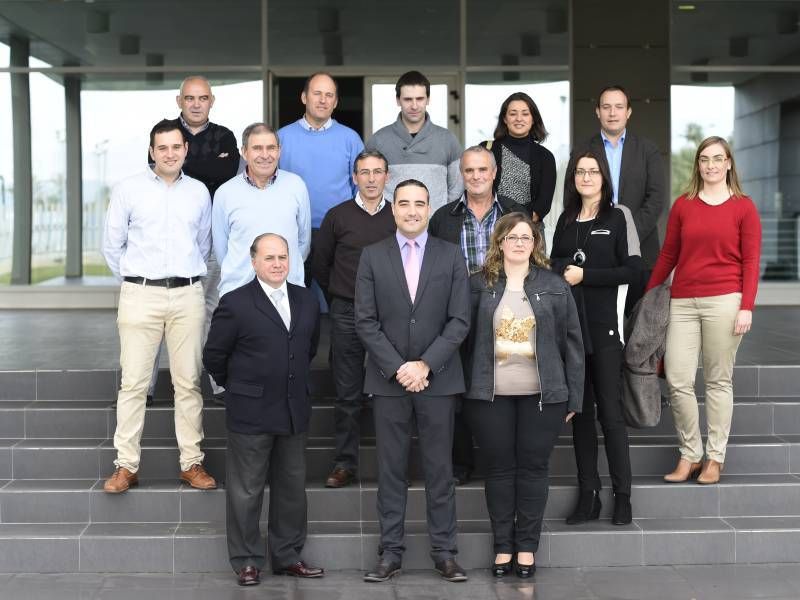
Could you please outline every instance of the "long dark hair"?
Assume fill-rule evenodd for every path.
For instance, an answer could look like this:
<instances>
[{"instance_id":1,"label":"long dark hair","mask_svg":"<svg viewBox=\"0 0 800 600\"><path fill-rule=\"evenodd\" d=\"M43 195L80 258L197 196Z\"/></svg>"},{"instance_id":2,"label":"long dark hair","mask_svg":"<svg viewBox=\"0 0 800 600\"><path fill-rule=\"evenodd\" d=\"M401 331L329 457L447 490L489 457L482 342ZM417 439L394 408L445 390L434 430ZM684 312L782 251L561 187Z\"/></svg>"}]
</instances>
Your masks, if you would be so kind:
<instances>
[{"instance_id":1,"label":"long dark hair","mask_svg":"<svg viewBox=\"0 0 800 600\"><path fill-rule=\"evenodd\" d=\"M509 134L504 119L510 104L515 101L521 101L525 102L529 109L533 118L532 128L530 134L535 141L540 142L544 141L548 135L548 133L543 123L541 115L537 106L531 97L527 94L523 92L515 92L504 101L501 106L497 125L494 132L494 139L497 140Z\"/></svg>"},{"instance_id":2,"label":"long dark hair","mask_svg":"<svg viewBox=\"0 0 800 600\"><path fill-rule=\"evenodd\" d=\"M604 162L592 151L586 151L576 156L572 167L566 176L565 181L564 207L565 221L565 225L575 221L581 210L582 206L582 199L575 184L575 179L578 162L583 158L589 158L595 160L599 168L602 180L601 193L601 197L598 208L598 217L605 216L613 207L613 185L611 181L609 173Z\"/></svg>"}]
</instances>

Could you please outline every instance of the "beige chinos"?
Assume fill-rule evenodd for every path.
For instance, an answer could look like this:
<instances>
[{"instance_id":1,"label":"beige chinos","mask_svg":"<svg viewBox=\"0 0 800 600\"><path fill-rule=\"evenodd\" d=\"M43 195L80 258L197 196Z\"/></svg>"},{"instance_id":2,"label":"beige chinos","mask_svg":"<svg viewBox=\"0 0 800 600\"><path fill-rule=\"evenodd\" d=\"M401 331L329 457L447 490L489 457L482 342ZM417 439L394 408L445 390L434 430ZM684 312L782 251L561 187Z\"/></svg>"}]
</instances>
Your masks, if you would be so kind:
<instances>
[{"instance_id":1,"label":"beige chinos","mask_svg":"<svg viewBox=\"0 0 800 600\"><path fill-rule=\"evenodd\" d=\"M705 382L705 403L708 428L708 439L705 453L708 459L724 464L733 411L733 397L732 378L736 352L743 336L733 334L736 316L740 309L741 292L722 295L696 298L672 298L670 304L670 319L667 331L665 362L665 370L674 422L679 437L681 457L693 463L701 461L704 455L699 422L699 411L694 388L699 355L702 355L703 375Z\"/></svg>"},{"instance_id":2,"label":"beige chinos","mask_svg":"<svg viewBox=\"0 0 800 600\"><path fill-rule=\"evenodd\" d=\"M118 454L114 464L135 473L139 467L141 449L140 442L144 424L146 396L152 373L152 368L162 337L166 339L171 377L175 393L175 428L180 456L180 469L185 471L195 464L202 463L204 456L199 447L203 438L202 419L202 397L200 389L201 359L206 313L203 287L199 280L190 285L170 289L127 282L122 283L117 318L121 349L120 361L122 378L117 405L117 425L113 442Z\"/></svg>"}]
</instances>

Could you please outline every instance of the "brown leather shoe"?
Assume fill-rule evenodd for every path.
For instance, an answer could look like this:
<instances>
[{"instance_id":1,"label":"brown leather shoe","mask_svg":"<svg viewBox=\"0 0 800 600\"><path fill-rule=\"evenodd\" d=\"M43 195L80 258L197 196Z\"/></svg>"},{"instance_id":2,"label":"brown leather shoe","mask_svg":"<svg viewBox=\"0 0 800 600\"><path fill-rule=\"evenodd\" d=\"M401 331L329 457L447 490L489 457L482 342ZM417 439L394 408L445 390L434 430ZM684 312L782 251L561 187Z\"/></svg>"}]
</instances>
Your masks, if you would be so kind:
<instances>
[{"instance_id":1,"label":"brown leather shoe","mask_svg":"<svg viewBox=\"0 0 800 600\"><path fill-rule=\"evenodd\" d=\"M107 493L118 494L126 491L131 487L138 485L138 475L123 467L117 467L112 475L105 481L103 490Z\"/></svg>"},{"instance_id":2,"label":"brown leather shoe","mask_svg":"<svg viewBox=\"0 0 800 600\"><path fill-rule=\"evenodd\" d=\"M697 479L697 483L702 484L715 484L719 482L721 472L723 468L723 464L711 459L709 459L703 464L702 471Z\"/></svg>"},{"instance_id":3,"label":"brown leather shoe","mask_svg":"<svg viewBox=\"0 0 800 600\"><path fill-rule=\"evenodd\" d=\"M336 467L330 474L327 479L325 485L328 488L341 488L347 486L355 481L355 474L353 471L339 467Z\"/></svg>"},{"instance_id":4,"label":"brown leather shoe","mask_svg":"<svg viewBox=\"0 0 800 600\"><path fill-rule=\"evenodd\" d=\"M238 584L241 586L252 586L260 584L260 570L253 566L246 566L239 571L238 576Z\"/></svg>"},{"instance_id":5,"label":"brown leather shoe","mask_svg":"<svg viewBox=\"0 0 800 600\"><path fill-rule=\"evenodd\" d=\"M187 470L180 473L180 479L188 484L192 487L197 489L206 490L216 489L217 484L214 478L207 473L202 464L199 463L194 465Z\"/></svg>"},{"instance_id":6,"label":"brown leather shoe","mask_svg":"<svg viewBox=\"0 0 800 600\"><path fill-rule=\"evenodd\" d=\"M684 458L680 458L674 471L668 474L663 477L664 481L671 483L685 482L699 476L702 466L702 462L693 463Z\"/></svg>"},{"instance_id":7,"label":"brown leather shoe","mask_svg":"<svg viewBox=\"0 0 800 600\"><path fill-rule=\"evenodd\" d=\"M309 566L303 561L298 561L295 563L285 567L274 569L273 572L276 575L285 575L303 578L319 578L324 576L324 569L316 567Z\"/></svg>"}]
</instances>

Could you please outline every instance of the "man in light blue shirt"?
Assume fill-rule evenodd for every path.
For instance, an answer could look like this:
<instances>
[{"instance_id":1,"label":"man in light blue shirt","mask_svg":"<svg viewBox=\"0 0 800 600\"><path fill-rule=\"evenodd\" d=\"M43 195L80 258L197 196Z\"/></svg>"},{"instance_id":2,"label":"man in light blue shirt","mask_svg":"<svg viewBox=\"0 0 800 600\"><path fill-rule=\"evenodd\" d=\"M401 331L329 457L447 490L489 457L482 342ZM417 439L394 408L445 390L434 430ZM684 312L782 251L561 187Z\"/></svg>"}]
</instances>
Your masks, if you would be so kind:
<instances>
[{"instance_id":1,"label":"man in light blue shirt","mask_svg":"<svg viewBox=\"0 0 800 600\"><path fill-rule=\"evenodd\" d=\"M215 194L212 216L213 249L221 266L221 274L219 290L222 295L251 281L254 275L249 252L251 241L263 233L275 233L286 239L289 247L290 269L288 281L296 285L304 286L303 262L310 251L311 227L309 195L305 184L299 176L277 168L281 150L279 138L273 129L264 123L254 123L245 129L242 136L242 155L247 162L247 169L221 186Z\"/></svg>"},{"instance_id":2,"label":"man in light blue shirt","mask_svg":"<svg viewBox=\"0 0 800 600\"><path fill-rule=\"evenodd\" d=\"M601 162L605 162L612 180L614 203L629 207L632 214L641 246L642 257L648 268L652 268L657 258L660 247L658 231L658 221L667 202L667 165L658 146L650 140L626 129L632 112L629 93L620 85L609 85L599 92L595 113L600 125L600 132L574 146L567 173L573 173L577 156L590 152ZM630 299L636 298L634 293Z\"/></svg>"}]
</instances>

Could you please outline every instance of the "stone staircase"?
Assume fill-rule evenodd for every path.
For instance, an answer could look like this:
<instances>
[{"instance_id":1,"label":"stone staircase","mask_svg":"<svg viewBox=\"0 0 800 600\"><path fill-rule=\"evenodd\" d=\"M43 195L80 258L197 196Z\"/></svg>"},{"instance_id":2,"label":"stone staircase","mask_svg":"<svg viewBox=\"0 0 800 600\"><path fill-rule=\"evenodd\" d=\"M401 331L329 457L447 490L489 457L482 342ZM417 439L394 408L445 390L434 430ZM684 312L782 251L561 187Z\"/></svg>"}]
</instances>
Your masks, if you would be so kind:
<instances>
[{"instance_id":1,"label":"stone staircase","mask_svg":"<svg viewBox=\"0 0 800 600\"><path fill-rule=\"evenodd\" d=\"M102 493L102 480L112 470L115 411L109 407L118 386L118 371L112 370L0 372L0 572L199 572L228 570L224 525L225 490L202 492L181 485L177 479L177 455L167 372L161 373L156 406L147 409L139 487L117 497ZM663 484L660 477L674 466L677 456L670 412L666 408L660 425L650 430L631 430L634 523L626 527L613 527L608 520L612 503L607 479L603 493L604 509L599 522L569 527L562 522L573 506L577 492L569 428L565 429L552 456L550 495L537 563L543 566L580 566L800 562L800 367L736 367L734 424L721 485ZM309 535L305 555L328 569L362 569L374 564L378 542L374 432L369 411L364 416L359 485L332 491L321 485L333 458L332 384L328 370L316 369L312 386L316 396L308 448ZM483 568L492 560L491 537L481 481L457 489L460 562L467 568ZM412 449L405 568L429 568L424 492L416 449ZM224 479L225 428L224 410L209 403L204 411L206 466L220 480ZM601 473L607 473L601 448Z\"/></svg>"}]
</instances>

